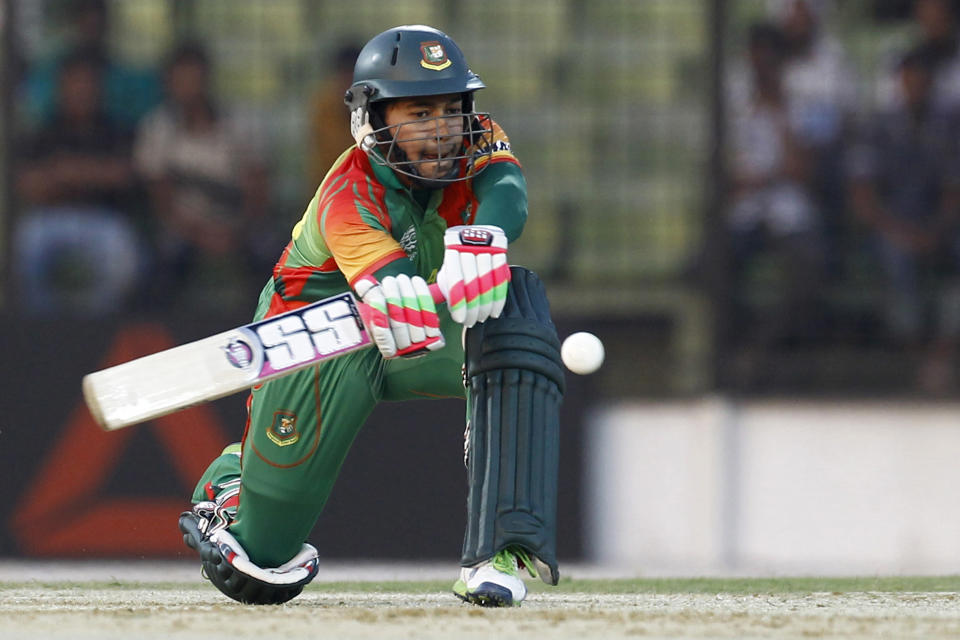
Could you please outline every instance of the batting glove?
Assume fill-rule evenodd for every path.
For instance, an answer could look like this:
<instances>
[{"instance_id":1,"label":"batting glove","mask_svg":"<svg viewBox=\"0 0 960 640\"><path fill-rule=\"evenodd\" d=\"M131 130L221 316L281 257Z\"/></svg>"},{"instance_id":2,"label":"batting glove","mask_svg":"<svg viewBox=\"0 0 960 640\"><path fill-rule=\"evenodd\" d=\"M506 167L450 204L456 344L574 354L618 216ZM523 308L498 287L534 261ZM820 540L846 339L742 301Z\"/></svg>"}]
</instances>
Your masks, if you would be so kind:
<instances>
[{"instance_id":1,"label":"batting glove","mask_svg":"<svg viewBox=\"0 0 960 640\"><path fill-rule=\"evenodd\" d=\"M365 276L356 282L354 288L361 300L358 306L362 318L374 342L384 358L406 357L416 357L442 348L445 344L440 328L435 304L426 281L417 275L412 277L402 274L397 276L388 276L379 281L371 276Z\"/></svg>"},{"instance_id":2,"label":"batting glove","mask_svg":"<svg viewBox=\"0 0 960 640\"><path fill-rule=\"evenodd\" d=\"M489 225L473 225L449 227L444 234L445 251L444 260L437 276L437 283L447 303L452 319L466 327L470 327L489 318L498 318L505 304L510 276L506 255L507 239L501 228Z\"/></svg>"}]
</instances>

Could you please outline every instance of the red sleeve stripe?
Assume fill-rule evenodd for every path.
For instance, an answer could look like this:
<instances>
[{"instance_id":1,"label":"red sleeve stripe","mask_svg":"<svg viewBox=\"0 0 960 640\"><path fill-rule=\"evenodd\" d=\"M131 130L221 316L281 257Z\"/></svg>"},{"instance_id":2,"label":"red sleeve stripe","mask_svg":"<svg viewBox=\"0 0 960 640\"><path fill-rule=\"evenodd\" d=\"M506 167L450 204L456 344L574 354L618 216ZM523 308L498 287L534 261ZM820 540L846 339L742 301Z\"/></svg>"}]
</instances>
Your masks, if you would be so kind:
<instances>
[{"instance_id":1,"label":"red sleeve stripe","mask_svg":"<svg viewBox=\"0 0 960 640\"><path fill-rule=\"evenodd\" d=\"M278 293L273 293L268 310L264 316L264 318L272 317L307 305L310 301L292 300L286 300Z\"/></svg>"},{"instance_id":2,"label":"red sleeve stripe","mask_svg":"<svg viewBox=\"0 0 960 640\"><path fill-rule=\"evenodd\" d=\"M317 269L321 272L333 272L338 271L339 268L337 264L335 258L331 257L324 261Z\"/></svg>"},{"instance_id":3,"label":"red sleeve stripe","mask_svg":"<svg viewBox=\"0 0 960 640\"><path fill-rule=\"evenodd\" d=\"M385 230L389 232L392 226L392 222L386 212L386 205L375 195L372 183L368 176L364 186L367 190L364 194L359 183L354 183L353 187L353 191L356 202L376 217Z\"/></svg>"}]
</instances>

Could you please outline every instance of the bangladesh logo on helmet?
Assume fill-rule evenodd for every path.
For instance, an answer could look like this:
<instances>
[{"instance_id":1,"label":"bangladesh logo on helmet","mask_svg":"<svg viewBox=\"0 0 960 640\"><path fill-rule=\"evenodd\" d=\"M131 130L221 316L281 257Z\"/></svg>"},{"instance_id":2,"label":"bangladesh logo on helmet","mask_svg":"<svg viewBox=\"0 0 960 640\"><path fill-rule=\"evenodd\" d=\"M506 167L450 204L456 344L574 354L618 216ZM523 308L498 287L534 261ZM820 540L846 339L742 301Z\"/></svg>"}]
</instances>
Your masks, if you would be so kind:
<instances>
[{"instance_id":1,"label":"bangladesh logo on helmet","mask_svg":"<svg viewBox=\"0 0 960 640\"><path fill-rule=\"evenodd\" d=\"M434 41L420 43L420 47L422 55L421 66L425 68L438 71L449 67L452 63L448 58L445 50L440 42Z\"/></svg>"}]
</instances>

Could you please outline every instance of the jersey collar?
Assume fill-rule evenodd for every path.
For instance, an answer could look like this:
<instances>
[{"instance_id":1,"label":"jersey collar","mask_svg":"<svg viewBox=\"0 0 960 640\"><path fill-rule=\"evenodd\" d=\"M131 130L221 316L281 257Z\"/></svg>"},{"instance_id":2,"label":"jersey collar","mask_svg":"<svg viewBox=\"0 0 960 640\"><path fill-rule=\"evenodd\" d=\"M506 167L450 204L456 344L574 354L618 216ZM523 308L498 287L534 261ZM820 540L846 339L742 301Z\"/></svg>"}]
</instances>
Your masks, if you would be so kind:
<instances>
[{"instance_id":1,"label":"jersey collar","mask_svg":"<svg viewBox=\"0 0 960 640\"><path fill-rule=\"evenodd\" d=\"M379 164L371 159L368 159L372 168L375 177L381 184L391 189L406 190L406 186L401 182L398 175L388 166Z\"/></svg>"}]
</instances>

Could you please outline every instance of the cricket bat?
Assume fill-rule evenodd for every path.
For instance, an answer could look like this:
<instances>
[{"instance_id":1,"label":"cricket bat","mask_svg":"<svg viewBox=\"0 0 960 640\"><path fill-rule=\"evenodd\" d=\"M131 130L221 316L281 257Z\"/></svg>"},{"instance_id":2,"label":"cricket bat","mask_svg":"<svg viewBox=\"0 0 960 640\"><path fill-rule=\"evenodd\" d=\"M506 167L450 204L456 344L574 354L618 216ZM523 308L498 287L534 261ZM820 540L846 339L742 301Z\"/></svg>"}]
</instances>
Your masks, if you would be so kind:
<instances>
[{"instance_id":1,"label":"cricket bat","mask_svg":"<svg viewBox=\"0 0 960 640\"><path fill-rule=\"evenodd\" d=\"M235 393L263 382L372 345L372 341L362 321L354 296L348 291L291 311L86 375L82 383L84 398L93 417L104 430L115 430ZM436 299L443 300L435 284L430 289Z\"/></svg>"}]
</instances>

